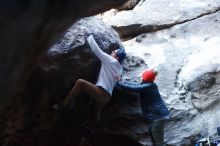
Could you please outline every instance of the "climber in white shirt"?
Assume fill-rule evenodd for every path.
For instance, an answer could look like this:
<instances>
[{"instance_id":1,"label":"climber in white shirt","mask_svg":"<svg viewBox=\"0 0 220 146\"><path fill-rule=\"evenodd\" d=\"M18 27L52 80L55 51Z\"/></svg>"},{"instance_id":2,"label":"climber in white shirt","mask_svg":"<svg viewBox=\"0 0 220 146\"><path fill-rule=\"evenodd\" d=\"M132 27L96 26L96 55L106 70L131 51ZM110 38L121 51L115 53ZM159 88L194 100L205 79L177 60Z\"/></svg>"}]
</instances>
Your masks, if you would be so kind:
<instances>
[{"instance_id":1,"label":"climber in white shirt","mask_svg":"<svg viewBox=\"0 0 220 146\"><path fill-rule=\"evenodd\" d=\"M117 81L119 81L122 74L122 68L121 63L124 59L126 56L125 50L122 48L120 48L114 51L112 51L111 55L109 55L101 50L92 35L88 36L87 41L95 55L96 55L101 62L101 67L96 85L86 80L82 79L78 79L75 84L72 88L68 95L64 98L63 102L54 105L53 108L56 109L61 109L66 107L70 101L74 103L75 100L79 94L82 91L88 94L94 102L93 103L93 108L91 113L92 115L91 116L89 128L93 129L95 125L95 123L99 120L101 111L105 104L109 102L110 101L113 89Z\"/></svg>"}]
</instances>

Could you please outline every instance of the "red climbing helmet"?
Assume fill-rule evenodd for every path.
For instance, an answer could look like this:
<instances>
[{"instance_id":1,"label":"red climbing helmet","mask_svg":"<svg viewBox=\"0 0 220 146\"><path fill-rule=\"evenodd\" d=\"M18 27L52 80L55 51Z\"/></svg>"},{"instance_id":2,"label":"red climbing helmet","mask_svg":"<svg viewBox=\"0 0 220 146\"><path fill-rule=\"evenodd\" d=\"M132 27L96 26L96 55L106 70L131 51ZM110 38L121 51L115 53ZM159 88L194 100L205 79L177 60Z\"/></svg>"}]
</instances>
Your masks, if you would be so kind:
<instances>
[{"instance_id":1,"label":"red climbing helmet","mask_svg":"<svg viewBox=\"0 0 220 146\"><path fill-rule=\"evenodd\" d=\"M148 82L153 82L154 81L157 74L157 71L156 71L152 69L149 69L145 70L142 74L142 80Z\"/></svg>"}]
</instances>

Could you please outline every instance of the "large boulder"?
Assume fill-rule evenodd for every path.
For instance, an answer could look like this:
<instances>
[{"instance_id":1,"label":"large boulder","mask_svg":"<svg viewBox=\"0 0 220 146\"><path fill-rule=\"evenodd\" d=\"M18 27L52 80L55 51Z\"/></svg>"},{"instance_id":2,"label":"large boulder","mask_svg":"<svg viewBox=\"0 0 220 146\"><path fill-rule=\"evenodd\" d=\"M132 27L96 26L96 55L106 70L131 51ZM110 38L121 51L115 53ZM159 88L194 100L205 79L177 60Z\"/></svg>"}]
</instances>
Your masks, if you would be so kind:
<instances>
[{"instance_id":1,"label":"large boulder","mask_svg":"<svg viewBox=\"0 0 220 146\"><path fill-rule=\"evenodd\" d=\"M72 87L77 79L82 78L94 83L96 82L97 78L100 68L100 62L96 56L95 56L90 47L86 41L86 37L87 37L84 33L83 29L86 28L87 33L92 34L100 47L103 51L109 54L114 50L119 47L123 47L121 43L117 33L109 26L105 24L97 18L93 17L89 17L78 20L74 23L60 39L56 44L52 46L38 64L36 72L37 72L37 75L41 75L44 81L43 85L48 85L44 87L50 88L50 92L53 96L53 98L65 96ZM35 79L34 77L30 79Z\"/></svg>"}]
</instances>

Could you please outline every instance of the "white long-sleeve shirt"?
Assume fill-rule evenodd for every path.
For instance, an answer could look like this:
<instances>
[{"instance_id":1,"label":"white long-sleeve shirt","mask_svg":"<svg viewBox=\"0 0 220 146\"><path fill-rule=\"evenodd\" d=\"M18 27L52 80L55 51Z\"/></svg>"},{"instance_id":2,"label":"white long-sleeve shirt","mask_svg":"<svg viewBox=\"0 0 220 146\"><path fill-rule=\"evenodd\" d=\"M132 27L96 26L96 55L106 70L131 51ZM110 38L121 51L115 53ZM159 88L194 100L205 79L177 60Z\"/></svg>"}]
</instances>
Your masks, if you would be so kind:
<instances>
[{"instance_id":1,"label":"white long-sleeve shirt","mask_svg":"<svg viewBox=\"0 0 220 146\"><path fill-rule=\"evenodd\" d=\"M99 74L98 79L96 83L96 86L99 86L103 88L111 95L112 95L112 93L114 86L119 79L120 81L120 78L122 74L122 67L120 63L113 57L102 51L94 39L92 35L90 35L87 39L88 42L92 50L99 59L101 62L101 68Z\"/></svg>"}]
</instances>

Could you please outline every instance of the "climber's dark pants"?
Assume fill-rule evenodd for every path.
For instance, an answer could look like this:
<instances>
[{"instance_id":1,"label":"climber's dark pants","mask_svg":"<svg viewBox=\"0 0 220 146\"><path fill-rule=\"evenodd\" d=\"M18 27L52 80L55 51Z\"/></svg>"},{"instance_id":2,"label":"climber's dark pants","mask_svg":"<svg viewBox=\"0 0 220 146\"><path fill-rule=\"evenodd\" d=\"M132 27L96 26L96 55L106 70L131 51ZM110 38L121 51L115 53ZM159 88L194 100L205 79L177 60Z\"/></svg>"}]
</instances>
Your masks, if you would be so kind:
<instances>
[{"instance_id":1,"label":"climber's dark pants","mask_svg":"<svg viewBox=\"0 0 220 146\"><path fill-rule=\"evenodd\" d=\"M162 120L157 120L152 122L151 124L150 122L150 129L149 129L151 136L154 146L165 146L164 139L164 127L167 122L167 119L160 119Z\"/></svg>"},{"instance_id":2,"label":"climber's dark pants","mask_svg":"<svg viewBox=\"0 0 220 146\"><path fill-rule=\"evenodd\" d=\"M63 102L65 106L66 105L71 101L73 101L73 105L75 100L76 99L80 92L84 92L88 94L94 102L93 103L91 111L90 126L90 128L94 128L96 122L100 119L100 115L101 111L105 104L109 102L111 98L111 95L101 87L99 87L83 79L78 79L73 87L66 98L65 98Z\"/></svg>"}]
</instances>

